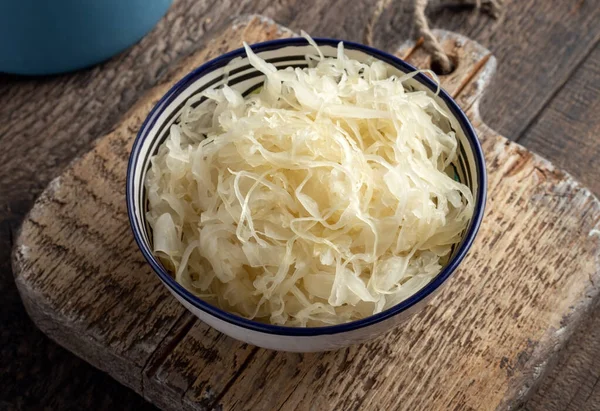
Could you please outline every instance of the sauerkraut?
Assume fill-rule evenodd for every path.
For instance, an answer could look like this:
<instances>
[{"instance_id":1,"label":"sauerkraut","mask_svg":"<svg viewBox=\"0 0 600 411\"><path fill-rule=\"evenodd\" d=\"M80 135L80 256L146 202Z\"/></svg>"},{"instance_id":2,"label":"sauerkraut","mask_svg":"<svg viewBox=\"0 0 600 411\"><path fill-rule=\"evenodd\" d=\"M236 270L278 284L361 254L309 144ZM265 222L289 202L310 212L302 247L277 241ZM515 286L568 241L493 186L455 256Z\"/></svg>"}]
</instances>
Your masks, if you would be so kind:
<instances>
[{"instance_id":1,"label":"sauerkraut","mask_svg":"<svg viewBox=\"0 0 600 411\"><path fill-rule=\"evenodd\" d=\"M360 62L347 57L340 42L336 58L325 57L309 36L316 53L306 57L310 67L279 69L259 57L244 43L250 64L266 76L262 89L245 97L228 86L208 90L188 100L178 121L170 127L169 136L152 159L145 183L148 201L147 219L152 230L154 252L186 289L220 308L254 320L289 326L324 326L356 320L386 310L414 294L440 272L454 245L458 243L473 214L473 196L468 187L455 179L451 166L457 159L458 140L448 124L449 115L425 91L410 91L404 83L416 73L400 76L389 75L387 65L380 61Z\"/></svg>"}]
</instances>

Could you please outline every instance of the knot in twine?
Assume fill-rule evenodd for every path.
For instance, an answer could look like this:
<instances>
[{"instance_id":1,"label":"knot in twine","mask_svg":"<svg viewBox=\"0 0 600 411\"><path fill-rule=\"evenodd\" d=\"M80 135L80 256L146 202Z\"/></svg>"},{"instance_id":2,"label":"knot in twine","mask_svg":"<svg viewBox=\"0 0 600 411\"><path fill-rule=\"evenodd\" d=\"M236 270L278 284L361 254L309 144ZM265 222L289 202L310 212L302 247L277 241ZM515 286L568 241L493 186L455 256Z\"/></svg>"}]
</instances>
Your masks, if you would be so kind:
<instances>
[{"instance_id":1,"label":"knot in twine","mask_svg":"<svg viewBox=\"0 0 600 411\"><path fill-rule=\"evenodd\" d=\"M449 74L453 69L453 64L450 58L444 51L441 45L430 29L426 18L425 11L429 0L415 0L414 7L414 12L415 26L418 34L423 40L422 46L431 56L432 62L432 66L437 66L440 70L440 74ZM477 10L483 11L496 19L500 17L502 6L502 0L457 0L459 4L473 7Z\"/></svg>"}]
</instances>

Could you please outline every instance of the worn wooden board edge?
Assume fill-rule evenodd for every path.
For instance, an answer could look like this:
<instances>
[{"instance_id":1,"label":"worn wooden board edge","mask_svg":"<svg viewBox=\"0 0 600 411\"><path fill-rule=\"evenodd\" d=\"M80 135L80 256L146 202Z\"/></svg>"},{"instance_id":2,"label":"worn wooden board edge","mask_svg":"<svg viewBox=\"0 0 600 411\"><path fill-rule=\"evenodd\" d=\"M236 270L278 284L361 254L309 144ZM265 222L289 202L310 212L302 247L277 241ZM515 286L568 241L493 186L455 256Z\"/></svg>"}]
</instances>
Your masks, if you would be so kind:
<instances>
[{"instance_id":1,"label":"worn wooden board edge","mask_svg":"<svg viewBox=\"0 0 600 411\"><path fill-rule=\"evenodd\" d=\"M559 329L554 329L546 336L548 341L541 339L535 346L532 352L527 354L527 364L520 364L527 368L531 368L533 372L528 384L519 385L519 380L515 380L513 386L509 389L514 393L498 409L512 409L522 406L537 385L546 373L551 370L557 357L551 354L558 352L564 345L583 317L600 301L597 297L600 291L594 280L590 278L591 287L588 293L589 299L581 301L580 306L573 307L574 314L563 317L564 326ZM496 59L491 55L487 55L482 66L477 81L479 85L474 91L479 94L474 100L473 104L463 107L476 127L482 138L491 138L497 134L483 122L479 113L479 106L486 84L490 82L493 77L496 66ZM556 169L549 161L534 153L530 153L527 149L516 143L509 142L514 151L529 158L547 172L564 179L563 183L570 186L574 190L582 190L598 204L598 199L569 174ZM439 39L456 38L463 41L468 41L468 39L456 34L442 30L433 30ZM600 273L600 250L596 254L596 273ZM414 42L410 41L400 48L409 49L414 46ZM552 352L548 355L547 350L539 349L539 347L550 347Z\"/></svg>"},{"instance_id":2,"label":"worn wooden board edge","mask_svg":"<svg viewBox=\"0 0 600 411\"><path fill-rule=\"evenodd\" d=\"M76 352L82 348L73 343L68 336L60 335L57 329L61 327L61 324L53 328L52 325L46 324L43 322L39 322L40 328L44 327L50 335L54 334L59 343L68 347L72 345ZM484 137L487 135L493 135L494 133L483 125L478 117L478 112L477 107L479 99L477 99L470 111L473 115L474 121ZM32 297L31 301L24 301L30 314L35 313L43 316L45 309L40 306L40 300ZM570 324L567 329L561 331L561 333L556 337L559 344L563 342L577 322L579 318L569 318L564 320ZM535 161L544 164L544 168L551 170L554 168L549 163L535 155ZM18 262L19 257L18 248L15 248L13 263L15 270L18 270L19 265ZM102 368L103 359L84 358L100 368ZM514 387L518 392L522 392L522 398L529 392L529 388L525 387ZM562 176L571 183L575 188L580 187L569 175L565 174ZM597 287L593 287L590 291L590 300L593 301L598 291ZM129 384L125 381L121 381L139 391L141 387L136 384ZM535 362L536 356L535 350L532 356L530 356L529 361L531 362ZM540 375L543 370L547 368L542 364L538 364L538 369L540 369ZM525 150L515 145L517 151L523 150L523 153L529 153ZM586 305L587 307L592 305L586 301L581 303ZM581 316L584 311L578 311L578 315ZM18 280L19 276L17 271L14 272ZM118 376L122 378L122 375Z\"/></svg>"},{"instance_id":3,"label":"worn wooden board edge","mask_svg":"<svg viewBox=\"0 0 600 411\"><path fill-rule=\"evenodd\" d=\"M525 367L533 370L530 378L526 378L527 384L520 384L520 379L514 379L510 391L515 394L509 396L497 409L514 409L523 406L543 379L554 367L558 358L556 354L564 348L566 343L588 314L600 305L600 242L597 241L595 258L596 266L596 278L590 277L585 299L581 300L578 306L573 306L570 314L563 317L561 323L565 325L558 329L552 330L545 336L545 340L540 340L528 358ZM464 105L460 104L461 95L457 100L468 116L479 135L480 139L484 140L499 135L484 122L480 113L480 105L486 90L486 86L492 83L497 67L497 59L482 46L480 47L488 53L484 59L476 79L477 85L473 91L478 94L471 104ZM508 140L514 151L524 158L530 157L533 162L538 164L543 173L547 173L563 179L563 184L571 186L573 190L580 190L600 208L600 200L568 172L556 168L550 161L539 155L530 151L519 143ZM466 37L445 30L433 29L434 34L442 42L448 38L455 38L459 41L470 41ZM411 49L420 42L409 40L400 47L401 50L408 50L412 53ZM587 236L600 238L600 220L590 232Z\"/></svg>"},{"instance_id":4,"label":"worn wooden board edge","mask_svg":"<svg viewBox=\"0 0 600 411\"><path fill-rule=\"evenodd\" d=\"M571 312L561 319L561 328L551 330L544 336L544 340L540 340L528 358L523 366L533 371L530 377L525 379L526 383L521 385L518 380L514 380L509 390L514 393L511 398L507 398L498 408L498 410L505 409L509 410L522 408L530 398L546 376L551 372L556 365L559 358L558 354L565 348L567 342L589 314L600 305L600 221L587 234L591 241L595 241L595 277L590 276L585 298L581 300L577 306L571 307ZM572 189L583 192L585 196L589 197L596 207L600 209L600 199L568 172L556 168L552 162L538 154L530 151L520 144L509 140L512 147L522 157L531 156L532 161L539 165L541 173L551 175L562 179L564 185L570 185ZM472 123L480 134L481 139L498 134L484 122L480 113L480 105L483 99L481 97L476 99L473 104L465 109ZM496 61L493 57L491 63L487 63L483 68L482 76L476 81L484 83L491 83L496 70ZM539 347L545 347L547 353Z\"/></svg>"},{"instance_id":5,"label":"worn wooden board edge","mask_svg":"<svg viewBox=\"0 0 600 411\"><path fill-rule=\"evenodd\" d=\"M95 338L80 340L73 338L73 328L85 334L88 327L84 321L63 316L55 316L56 308L49 299L36 293L22 292L29 287L21 281L23 277L21 272L26 255L27 246L21 242L23 229L28 221L32 221L31 215L35 210L36 205L54 201L56 191L62 183L63 174L54 179L41 194L17 231L11 259L13 274L25 308L28 314L40 329L53 340L89 363L112 376L120 382L139 393L143 393L142 380L143 370L150 366L153 352L148 354L148 359L142 366L121 355L106 350L106 347ZM185 76L189 71L190 63L196 67L208 60L198 60L198 56L208 49L219 50L218 41L222 39L217 35L214 39L210 40L204 48L176 62L172 68L165 73L154 88L149 90L124 114L116 125L106 136L118 133L137 135L137 128L132 128L131 119L137 117L140 111L147 112L177 80ZM227 28L244 29L251 23L259 24L265 28L265 36L290 37L296 35L291 30L277 24L271 19L261 15L251 14L237 17L221 31L224 32ZM173 320L164 336L158 344L157 350L164 345L168 345L181 334L181 328L190 328L185 319L192 315L173 299L174 304L179 312ZM92 150L73 159L65 169L70 170L97 148L102 138L95 140ZM209 58L213 58L229 50L222 50ZM140 368L138 372L132 374L130 370ZM163 290L168 298L172 297L167 291Z\"/></svg>"},{"instance_id":6,"label":"worn wooden board edge","mask_svg":"<svg viewBox=\"0 0 600 411\"><path fill-rule=\"evenodd\" d=\"M560 319L560 328L550 328L542 338L533 344L531 352L523 351L523 356L519 355L516 360L523 369L529 370L527 375L520 379L513 379L509 389L513 394L507 397L497 409L512 410L522 408L543 380L545 376L549 374L558 361L558 353L565 348L566 344L573 334L584 321L587 315L592 312L600 303L600 220L597 220L596 224L587 234L591 242L595 241L595 276L590 275L584 291L583 298L576 304L569 307L569 312ZM536 171L544 175L562 179L561 185L568 186L574 191L580 191L584 196L589 197L596 209L600 211L600 201L594 194L568 173L558 169L548 160L537 154L531 152L518 143L510 142L512 148L516 154L524 159L531 155L531 160L536 163ZM481 100L477 100L473 107L473 112L470 116L475 126L484 139L488 136L496 134L496 132L483 123L479 114L478 106ZM515 168L519 167L518 163L510 167Z\"/></svg>"}]
</instances>

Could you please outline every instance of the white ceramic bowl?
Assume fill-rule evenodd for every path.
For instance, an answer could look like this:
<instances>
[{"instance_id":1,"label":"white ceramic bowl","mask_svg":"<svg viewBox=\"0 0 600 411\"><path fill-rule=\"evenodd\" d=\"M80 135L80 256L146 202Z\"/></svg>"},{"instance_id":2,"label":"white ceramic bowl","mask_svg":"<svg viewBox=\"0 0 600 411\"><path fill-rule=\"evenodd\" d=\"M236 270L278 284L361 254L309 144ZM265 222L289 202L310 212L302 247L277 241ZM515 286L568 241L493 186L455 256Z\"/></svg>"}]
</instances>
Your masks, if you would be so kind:
<instances>
[{"instance_id":1,"label":"white ceramic bowl","mask_svg":"<svg viewBox=\"0 0 600 411\"><path fill-rule=\"evenodd\" d=\"M334 326L304 328L276 326L249 320L222 310L198 298L178 284L152 253L150 229L145 220L147 205L143 181L150 164L149 160L168 135L169 126L177 120L185 100L209 87L215 87L225 83L246 95L263 84L264 76L249 64L244 49L238 49L208 62L190 73L171 88L150 113L141 128L133 145L128 168L126 197L130 221L135 239L145 257L162 282L181 303L201 320L218 330L236 339L265 348L287 351L306 352L330 350L369 340L397 326L422 308L456 269L472 244L481 222L485 205L486 177L483 153L475 133L466 116L450 96L441 89L436 97L437 85L425 75L419 74L404 84L416 90L425 90L453 116L451 123L460 143L459 158L455 165L458 178L471 188L476 202L474 214L461 242L456 246L448 263L430 283L409 298L388 310L361 320ZM302 37L264 42L251 46L255 53L280 68L289 66L306 67L305 55L314 53L314 49ZM416 70L412 66L391 55L363 45L344 41L345 52L349 57L362 61L378 59L388 64L391 72L398 75ZM335 57L338 40L316 38L316 42L326 56ZM227 64L228 76L224 76L224 69Z\"/></svg>"}]
</instances>

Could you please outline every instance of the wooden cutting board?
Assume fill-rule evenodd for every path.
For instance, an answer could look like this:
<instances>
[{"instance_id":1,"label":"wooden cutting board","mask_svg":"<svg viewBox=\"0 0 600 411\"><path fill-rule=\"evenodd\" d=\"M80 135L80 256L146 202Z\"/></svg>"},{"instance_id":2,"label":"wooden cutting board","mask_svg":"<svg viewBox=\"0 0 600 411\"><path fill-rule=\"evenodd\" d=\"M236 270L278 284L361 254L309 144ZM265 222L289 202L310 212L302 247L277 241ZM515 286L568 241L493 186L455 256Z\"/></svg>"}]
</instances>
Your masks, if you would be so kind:
<instances>
[{"instance_id":1,"label":"wooden cutting board","mask_svg":"<svg viewBox=\"0 0 600 411\"><path fill-rule=\"evenodd\" d=\"M14 274L25 305L34 322L53 339L165 410L242 409L310 409L319 410L380 409L384 410L507 409L518 407L551 365L553 358L599 295L600 280L600 203L588 190L543 159L485 127L478 114L478 102L495 69L495 60L485 48L457 34L439 31L437 35L458 64L454 72L441 78L444 88L454 96L475 124L484 147L489 175L489 194L486 215L473 249L445 289L427 307L404 326L371 343L327 353L309 354L280 353L245 345L216 332L188 313L168 292L141 257L130 232L125 205L125 175L129 151L137 131L150 109L177 79L209 59L240 46L243 39L250 43L294 35L290 31L256 15L235 22L202 50L187 59L133 107L111 133L99 139L93 150L75 162L45 190L24 222L13 253ZM406 43L395 53L418 67L428 67L429 59L418 44Z\"/></svg>"}]
</instances>

